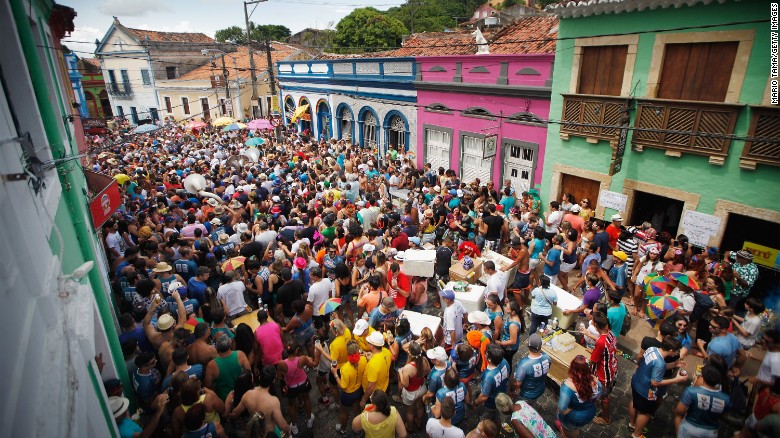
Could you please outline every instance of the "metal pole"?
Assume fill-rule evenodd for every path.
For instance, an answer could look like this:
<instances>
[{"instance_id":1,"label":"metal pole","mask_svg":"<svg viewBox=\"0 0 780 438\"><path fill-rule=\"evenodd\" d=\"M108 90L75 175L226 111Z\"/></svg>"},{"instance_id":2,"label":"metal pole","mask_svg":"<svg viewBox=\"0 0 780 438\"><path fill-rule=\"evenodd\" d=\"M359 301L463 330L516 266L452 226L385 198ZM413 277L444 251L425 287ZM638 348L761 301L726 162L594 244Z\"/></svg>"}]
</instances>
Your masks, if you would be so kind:
<instances>
[{"instance_id":1,"label":"metal pole","mask_svg":"<svg viewBox=\"0 0 780 438\"><path fill-rule=\"evenodd\" d=\"M271 48L271 44L270 39L268 35L266 35L265 40L265 46L268 70L271 99L278 99L278 96L276 94L276 89L274 71L274 67L272 63ZM276 138L278 142L281 142L281 131L280 126L276 126L275 129ZM270 107L269 110L270 113Z\"/></svg>"},{"instance_id":2,"label":"metal pole","mask_svg":"<svg viewBox=\"0 0 780 438\"><path fill-rule=\"evenodd\" d=\"M250 25L247 7L248 3L244 2L245 23L246 27L247 43L250 65L250 70L252 89L252 100L257 101L257 108L262 111L261 99L257 91L257 80L254 59L251 44L252 42L250 32ZM258 116L253 109L252 114L253 119L258 117Z\"/></svg>"},{"instance_id":3,"label":"metal pole","mask_svg":"<svg viewBox=\"0 0 780 438\"><path fill-rule=\"evenodd\" d=\"M238 116L235 118L242 119L243 117L243 109L241 101L240 77L238 74L237 61L237 57L232 57L234 65L234 70L236 75L235 79L236 89L236 97L237 101L236 103L238 107L237 111L233 112Z\"/></svg>"},{"instance_id":4,"label":"metal pole","mask_svg":"<svg viewBox=\"0 0 780 438\"><path fill-rule=\"evenodd\" d=\"M230 91L229 87L228 74L226 68L225 62L224 58L226 54L222 53L221 58L222 65L222 69L224 84L226 96L226 100L229 101L230 99ZM232 101L231 103L231 108L232 106Z\"/></svg>"}]
</instances>

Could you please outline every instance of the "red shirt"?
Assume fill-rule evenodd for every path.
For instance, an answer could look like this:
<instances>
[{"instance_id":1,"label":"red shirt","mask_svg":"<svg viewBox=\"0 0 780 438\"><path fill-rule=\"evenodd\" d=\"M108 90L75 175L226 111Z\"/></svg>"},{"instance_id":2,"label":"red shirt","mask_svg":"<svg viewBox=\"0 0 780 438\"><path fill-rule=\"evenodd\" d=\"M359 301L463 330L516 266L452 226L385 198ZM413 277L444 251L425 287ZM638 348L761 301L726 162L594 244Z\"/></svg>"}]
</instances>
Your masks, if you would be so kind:
<instances>
[{"instance_id":1,"label":"red shirt","mask_svg":"<svg viewBox=\"0 0 780 438\"><path fill-rule=\"evenodd\" d=\"M393 298L396 305L400 311L404 309L407 301L407 297L400 294L393 290L392 285L392 279L393 275L392 272L388 272L387 277L388 286L389 290L388 294ZM408 293L411 291L411 283L410 278L401 272L397 273L397 284L398 288Z\"/></svg>"},{"instance_id":2,"label":"red shirt","mask_svg":"<svg viewBox=\"0 0 780 438\"><path fill-rule=\"evenodd\" d=\"M606 334L602 334L597 341L591 355L590 361L597 377L604 386L610 386L614 384L617 376L617 370L618 366L616 348L616 339L610 330Z\"/></svg>"},{"instance_id":3,"label":"red shirt","mask_svg":"<svg viewBox=\"0 0 780 438\"><path fill-rule=\"evenodd\" d=\"M607 226L605 231L609 234L609 243L610 247L607 253L611 255L613 252L612 247L617 247L617 242L621 232L620 228L616 227L612 224Z\"/></svg>"},{"instance_id":4,"label":"red shirt","mask_svg":"<svg viewBox=\"0 0 780 438\"><path fill-rule=\"evenodd\" d=\"M391 246L399 251L405 251L409 249L409 242L407 234L401 231L393 240L392 238Z\"/></svg>"}]
</instances>

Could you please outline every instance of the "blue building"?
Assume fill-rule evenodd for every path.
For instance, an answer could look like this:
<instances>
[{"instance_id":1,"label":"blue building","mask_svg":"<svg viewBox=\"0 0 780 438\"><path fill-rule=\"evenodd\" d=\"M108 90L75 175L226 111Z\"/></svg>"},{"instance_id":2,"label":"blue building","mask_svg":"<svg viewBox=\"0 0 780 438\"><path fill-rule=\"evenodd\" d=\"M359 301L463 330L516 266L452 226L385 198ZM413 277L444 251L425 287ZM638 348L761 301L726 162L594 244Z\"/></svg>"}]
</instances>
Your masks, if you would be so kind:
<instances>
[{"instance_id":1,"label":"blue building","mask_svg":"<svg viewBox=\"0 0 780 438\"><path fill-rule=\"evenodd\" d=\"M74 94L76 101L75 103L78 104L78 112L82 118L89 118L89 113L82 83L82 79L83 75L78 71L78 57L72 52L63 54L68 72L69 78Z\"/></svg>"},{"instance_id":2,"label":"blue building","mask_svg":"<svg viewBox=\"0 0 780 438\"><path fill-rule=\"evenodd\" d=\"M356 58L283 62L278 63L282 115L288 124L294 117L301 132L308 129L317 139L326 140L333 138L347 140L366 148L376 148L379 154L383 155L390 145L408 152L417 153L417 136L415 127L417 119L417 92L413 86L419 72L414 57L394 57L390 58Z\"/></svg>"}]
</instances>

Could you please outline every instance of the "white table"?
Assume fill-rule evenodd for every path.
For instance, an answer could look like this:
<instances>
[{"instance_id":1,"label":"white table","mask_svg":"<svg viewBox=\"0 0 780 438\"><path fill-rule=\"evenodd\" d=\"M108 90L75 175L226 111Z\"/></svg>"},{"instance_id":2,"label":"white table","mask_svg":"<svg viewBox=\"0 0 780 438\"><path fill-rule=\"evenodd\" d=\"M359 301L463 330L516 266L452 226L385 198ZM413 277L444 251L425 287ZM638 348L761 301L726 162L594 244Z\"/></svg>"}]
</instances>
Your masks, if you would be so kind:
<instances>
[{"instance_id":1,"label":"white table","mask_svg":"<svg viewBox=\"0 0 780 438\"><path fill-rule=\"evenodd\" d=\"M455 299L460 301L468 312L480 310L484 310L486 307L484 296L484 294L486 287L478 285L469 285L466 292L455 292ZM445 285L445 289L454 289L456 282L450 282Z\"/></svg>"},{"instance_id":2,"label":"white table","mask_svg":"<svg viewBox=\"0 0 780 438\"><path fill-rule=\"evenodd\" d=\"M401 313L401 317L405 318L409 321L411 330L414 336L420 336L421 330L426 327L429 328L435 336L441 328L442 319L436 316L414 312L409 310L405 310Z\"/></svg>"}]
</instances>

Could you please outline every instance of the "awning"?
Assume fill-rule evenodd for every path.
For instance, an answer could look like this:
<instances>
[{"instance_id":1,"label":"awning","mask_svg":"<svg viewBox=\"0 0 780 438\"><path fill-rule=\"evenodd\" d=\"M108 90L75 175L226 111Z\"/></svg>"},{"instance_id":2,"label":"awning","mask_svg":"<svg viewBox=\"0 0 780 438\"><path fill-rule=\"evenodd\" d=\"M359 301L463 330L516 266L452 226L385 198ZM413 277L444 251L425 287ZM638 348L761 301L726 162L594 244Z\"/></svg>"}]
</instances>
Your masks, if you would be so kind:
<instances>
[{"instance_id":1,"label":"awning","mask_svg":"<svg viewBox=\"0 0 780 438\"><path fill-rule=\"evenodd\" d=\"M111 177L84 169L84 171L91 200L89 204L94 229L100 228L121 205L121 198L117 181Z\"/></svg>"},{"instance_id":2,"label":"awning","mask_svg":"<svg viewBox=\"0 0 780 438\"><path fill-rule=\"evenodd\" d=\"M294 113L291 119L291 123L295 123L297 119L301 117L302 114L306 112L309 108L309 104L305 104L297 108Z\"/></svg>"}]
</instances>

